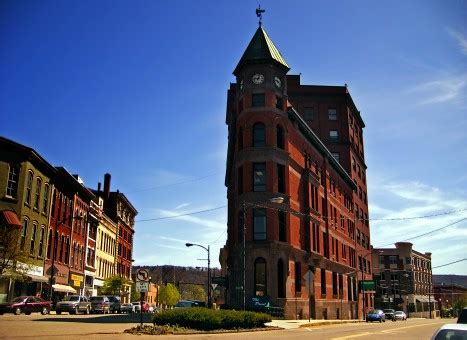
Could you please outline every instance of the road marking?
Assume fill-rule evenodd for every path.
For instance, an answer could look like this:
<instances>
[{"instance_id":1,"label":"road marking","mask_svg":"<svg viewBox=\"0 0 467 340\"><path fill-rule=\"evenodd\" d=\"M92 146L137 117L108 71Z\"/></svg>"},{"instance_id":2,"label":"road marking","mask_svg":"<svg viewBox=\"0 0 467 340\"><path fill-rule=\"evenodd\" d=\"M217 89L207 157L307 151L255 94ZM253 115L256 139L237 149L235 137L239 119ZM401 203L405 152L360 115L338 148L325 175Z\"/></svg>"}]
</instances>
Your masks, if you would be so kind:
<instances>
[{"instance_id":1,"label":"road marking","mask_svg":"<svg viewBox=\"0 0 467 340\"><path fill-rule=\"evenodd\" d=\"M333 338L330 340L338 340L354 338L358 337L365 336L372 334L373 333L367 332L363 332L365 333L360 333L352 335L341 337Z\"/></svg>"},{"instance_id":2,"label":"road marking","mask_svg":"<svg viewBox=\"0 0 467 340\"><path fill-rule=\"evenodd\" d=\"M381 331L381 333L386 333L397 332L401 330L402 329L406 329L418 327L425 326L428 324L418 324L420 325L415 325L400 327L394 329L390 329Z\"/></svg>"}]
</instances>

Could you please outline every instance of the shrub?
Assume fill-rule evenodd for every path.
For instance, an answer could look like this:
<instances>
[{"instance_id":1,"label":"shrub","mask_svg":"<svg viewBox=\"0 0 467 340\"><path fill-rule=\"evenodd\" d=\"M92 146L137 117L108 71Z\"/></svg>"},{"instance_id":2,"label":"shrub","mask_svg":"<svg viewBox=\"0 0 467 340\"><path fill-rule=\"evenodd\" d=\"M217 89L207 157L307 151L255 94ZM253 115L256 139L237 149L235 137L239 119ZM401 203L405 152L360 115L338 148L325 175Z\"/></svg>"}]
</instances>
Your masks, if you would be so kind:
<instances>
[{"instance_id":1,"label":"shrub","mask_svg":"<svg viewBox=\"0 0 467 340\"><path fill-rule=\"evenodd\" d=\"M246 311L222 310L213 310L205 308L185 308L181 309L168 310L154 315L153 320L154 325L164 325L184 327L193 329L206 331L218 329L233 329L242 328L244 329L265 327L265 323L271 321L271 316L266 314Z\"/></svg>"}]
</instances>

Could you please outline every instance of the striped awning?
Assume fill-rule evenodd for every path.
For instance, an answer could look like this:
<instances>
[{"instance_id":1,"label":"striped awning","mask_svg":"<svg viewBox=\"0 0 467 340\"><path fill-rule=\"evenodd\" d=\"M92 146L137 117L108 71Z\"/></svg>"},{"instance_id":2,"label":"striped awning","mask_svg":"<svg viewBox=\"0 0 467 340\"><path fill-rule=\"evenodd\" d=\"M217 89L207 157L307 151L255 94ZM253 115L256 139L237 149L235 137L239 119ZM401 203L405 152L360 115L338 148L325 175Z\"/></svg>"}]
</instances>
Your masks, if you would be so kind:
<instances>
[{"instance_id":1,"label":"striped awning","mask_svg":"<svg viewBox=\"0 0 467 340\"><path fill-rule=\"evenodd\" d=\"M11 227L18 228L18 229L22 228L22 225L17 215L14 211L10 210L3 210L1 211L0 212L0 222L2 225L6 225Z\"/></svg>"}]
</instances>

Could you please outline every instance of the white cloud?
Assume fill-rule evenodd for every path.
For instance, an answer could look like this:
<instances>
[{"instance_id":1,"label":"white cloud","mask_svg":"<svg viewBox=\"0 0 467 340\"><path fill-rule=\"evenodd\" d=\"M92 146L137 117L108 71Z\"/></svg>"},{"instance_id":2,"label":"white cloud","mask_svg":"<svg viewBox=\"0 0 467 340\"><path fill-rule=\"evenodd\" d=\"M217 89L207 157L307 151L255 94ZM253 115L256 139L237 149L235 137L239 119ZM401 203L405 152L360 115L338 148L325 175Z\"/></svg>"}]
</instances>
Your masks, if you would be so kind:
<instances>
[{"instance_id":1,"label":"white cloud","mask_svg":"<svg viewBox=\"0 0 467 340\"><path fill-rule=\"evenodd\" d=\"M411 238L452 224L446 228L409 241L414 244L414 249L421 252L432 252L432 262L441 265L466 257L467 253L467 218L467 198L461 194L451 192L416 181L403 182L377 183L370 188L378 193L377 203L370 203L370 210L372 221L370 220L372 244L376 247L392 247L395 242L407 240ZM393 220L383 220L390 219L425 216L439 214L437 217ZM442 267L433 272L437 273L449 272L450 267ZM458 211L451 214L442 214L450 211ZM465 269L460 274L467 274Z\"/></svg>"},{"instance_id":2,"label":"white cloud","mask_svg":"<svg viewBox=\"0 0 467 340\"><path fill-rule=\"evenodd\" d=\"M450 76L432 80L421 83L409 88L405 92L405 94L416 95L415 102L418 105L424 105L441 103L452 102L456 102L457 100L462 99L467 82L467 77L465 73L460 75Z\"/></svg>"},{"instance_id":3,"label":"white cloud","mask_svg":"<svg viewBox=\"0 0 467 340\"><path fill-rule=\"evenodd\" d=\"M460 33L453 29L449 28L447 30L450 35L457 40L460 50L464 55L467 55L467 38Z\"/></svg>"}]
</instances>

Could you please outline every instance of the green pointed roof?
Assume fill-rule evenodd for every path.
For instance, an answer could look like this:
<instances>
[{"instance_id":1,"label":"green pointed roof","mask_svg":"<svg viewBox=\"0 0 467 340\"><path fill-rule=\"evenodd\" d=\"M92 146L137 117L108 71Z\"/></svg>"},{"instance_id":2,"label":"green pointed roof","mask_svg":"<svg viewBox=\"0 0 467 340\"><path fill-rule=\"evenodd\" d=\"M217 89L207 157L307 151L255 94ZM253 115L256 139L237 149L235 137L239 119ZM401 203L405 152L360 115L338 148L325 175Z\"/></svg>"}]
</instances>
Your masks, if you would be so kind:
<instances>
[{"instance_id":1,"label":"green pointed roof","mask_svg":"<svg viewBox=\"0 0 467 340\"><path fill-rule=\"evenodd\" d=\"M261 64L271 62L271 61L281 66L285 69L286 73L290 68L285 60L268 35L264 29L260 26L255 33L234 71L233 74L236 75L244 64L250 63L257 64Z\"/></svg>"}]
</instances>

